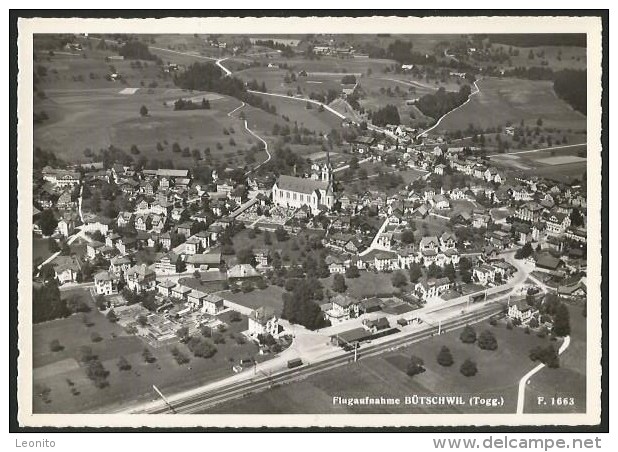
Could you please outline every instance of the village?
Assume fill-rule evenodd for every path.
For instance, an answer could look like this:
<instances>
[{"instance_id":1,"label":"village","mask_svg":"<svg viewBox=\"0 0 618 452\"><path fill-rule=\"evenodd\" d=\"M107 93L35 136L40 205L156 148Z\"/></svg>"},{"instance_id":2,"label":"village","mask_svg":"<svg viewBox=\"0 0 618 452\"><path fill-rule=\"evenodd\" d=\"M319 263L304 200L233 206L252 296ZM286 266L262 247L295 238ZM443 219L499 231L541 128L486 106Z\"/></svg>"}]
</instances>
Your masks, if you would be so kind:
<instances>
[{"instance_id":1,"label":"village","mask_svg":"<svg viewBox=\"0 0 618 452\"><path fill-rule=\"evenodd\" d=\"M236 309L249 318L247 338L262 344L268 335L277 340L290 335L290 322L283 330L281 313L265 305L250 310L220 296L221 291L248 292L281 282L280 274L292 274L307 263L284 261L275 246L265 246L262 236L271 232L280 240L298 234L313 234L321 251L317 265L325 269L321 277L335 275L335 285L368 272L390 281L398 293L357 298L336 287L319 302L323 317L322 326L339 324L364 315L368 320L362 324L369 331L391 328L387 320L374 313L397 314L396 321L404 325L415 317L413 311L427 304L437 304L461 297L477 297L512 289L510 282L518 273L514 258L529 262L532 267L526 283L530 291L551 291L567 297L585 297L585 192L583 186L568 186L537 178L508 175L474 156L474 149L441 145L428 139L414 146L408 129L390 125L382 138L360 137L350 144L351 151L371 160L381 160L396 141L397 168L413 168L423 172L423 176L391 196L369 191L359 196L339 192L330 159L312 164L312 174L301 177L280 175L273 187L264 187L264 180L248 177L240 183L214 173L209 187L191 178L190 170L167 169L149 170L115 164L107 168L98 163L65 169L45 167L36 183L34 223L36 233L56 242L59 250L37 269L36 278L57 280L61 287L88 287L101 311L118 316L120 324L153 342L177 339L178 329L188 327L190 336L205 325L217 329L219 313ZM126 201L126 209L111 218L87 209L83 194L109 190ZM254 238L244 250L229 249L235 234L247 229ZM461 186L445 188L440 181L449 174L460 174ZM529 305L518 312L516 303L507 315L530 321ZM85 244L77 254L67 244L77 240ZM53 216L53 232L46 223L45 215ZM369 216L373 212L375 222L354 221ZM472 209L458 209L463 203Z\"/></svg>"}]
</instances>

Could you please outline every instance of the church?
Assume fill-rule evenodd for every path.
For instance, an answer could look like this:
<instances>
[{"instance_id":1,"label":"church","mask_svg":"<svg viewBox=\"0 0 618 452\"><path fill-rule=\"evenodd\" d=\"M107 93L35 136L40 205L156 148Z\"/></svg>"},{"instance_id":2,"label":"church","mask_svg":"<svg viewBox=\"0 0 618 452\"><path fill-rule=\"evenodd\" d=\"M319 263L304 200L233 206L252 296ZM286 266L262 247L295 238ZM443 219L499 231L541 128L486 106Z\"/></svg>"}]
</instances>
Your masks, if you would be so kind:
<instances>
[{"instance_id":1,"label":"church","mask_svg":"<svg viewBox=\"0 0 618 452\"><path fill-rule=\"evenodd\" d=\"M312 177L298 177L285 175L281 175L274 185L272 191L273 201L275 205L287 208L299 208L305 205L309 207L314 215L319 213L321 209L332 210L335 201L332 168L329 158L327 162L321 165L316 163L312 165Z\"/></svg>"}]
</instances>

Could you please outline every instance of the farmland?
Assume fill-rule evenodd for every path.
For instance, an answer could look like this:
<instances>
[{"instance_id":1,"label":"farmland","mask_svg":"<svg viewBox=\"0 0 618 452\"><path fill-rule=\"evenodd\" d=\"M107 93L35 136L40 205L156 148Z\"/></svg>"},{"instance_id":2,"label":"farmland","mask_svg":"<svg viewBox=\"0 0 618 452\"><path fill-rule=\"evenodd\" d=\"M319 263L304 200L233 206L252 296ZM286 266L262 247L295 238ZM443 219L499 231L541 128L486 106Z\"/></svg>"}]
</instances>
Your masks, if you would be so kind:
<instances>
[{"instance_id":1,"label":"farmland","mask_svg":"<svg viewBox=\"0 0 618 452\"><path fill-rule=\"evenodd\" d=\"M523 120L529 124L534 124L538 118L542 118L544 127L579 130L586 128L586 120L585 116L575 111L565 102L556 97L553 91L551 82L513 79L501 79L491 78L478 81L479 93L473 96L467 104L445 117L440 124L431 133L436 134L467 129L470 124L483 129L504 126L508 121L516 124Z\"/></svg>"},{"instance_id":2,"label":"farmland","mask_svg":"<svg viewBox=\"0 0 618 452\"><path fill-rule=\"evenodd\" d=\"M153 399L152 384L156 384L162 391L172 389L177 390L191 387L197 379L201 381L215 380L231 375L232 362L247 356L254 356L259 360L265 360L263 356L257 354L257 346L249 341L242 344L236 343L236 336L247 328L247 319L237 322L231 322L228 312L217 317L229 326L224 335L226 342L217 345L217 354L207 359L194 357L184 344L177 343L154 348L136 336L130 335L118 324L109 322L104 315L94 309L86 315L88 323L79 315L35 325L33 331L33 381L35 392L43 386L50 388L49 404L38 397L34 397L34 411L42 413L62 413L93 412L116 405L120 406L128 400L137 401L147 401ZM83 366L80 362L81 346L89 346L109 373L107 388L98 389L87 377ZM187 364L179 366L170 352L173 345L192 360ZM120 371L116 363L122 355L131 363L131 370ZM157 360L152 363L146 363L142 356L144 348L148 349ZM60 351L51 351L49 344L56 338L63 347ZM90 338L94 332L103 339L94 343ZM75 388L76 394L70 391Z\"/></svg>"},{"instance_id":3,"label":"farmland","mask_svg":"<svg viewBox=\"0 0 618 452\"><path fill-rule=\"evenodd\" d=\"M361 359L357 362L311 376L292 385L285 385L210 409L209 413L378 413L454 413L461 412L502 413L514 413L517 400L517 386L520 378L535 365L528 357L530 348L548 343L548 339L526 334L519 327L508 331L501 322L495 328L484 322L475 327L478 332L488 328L496 335L499 349L493 351L481 350L478 346L462 343L459 339L460 330L450 332L377 357L362 358L362 346L360 350ZM335 406L332 401L333 397L361 397L370 396L403 397L414 394L421 395L443 394L468 396L472 395L504 397L504 406L487 408L464 406L440 406L426 407L409 405L391 406ZM412 354L423 359L426 371L413 377L406 375L406 367ZM442 367L436 361L436 355L444 344L451 350L455 363L449 367ZM477 362L478 374L473 377L465 377L458 371L461 364L467 357ZM546 369L548 373L558 373L561 369Z\"/></svg>"},{"instance_id":4,"label":"farmland","mask_svg":"<svg viewBox=\"0 0 618 452\"><path fill-rule=\"evenodd\" d=\"M173 143L177 142L181 148L197 149L202 152L209 147L214 158L236 161L236 151L249 148L256 139L246 132L241 121L226 114L241 104L235 99L209 93L187 92L177 89L165 89L139 90L132 95L120 94L121 87L95 89L47 90L47 99L39 103L39 108L47 112L51 120L36 127L34 131L35 142L39 143L49 150L54 150L59 157L76 162L88 162L83 151L88 148L95 152L110 145L128 151L134 144L146 157L161 160L172 159L177 167L190 167L195 165L192 156L180 155L173 152ZM179 98L207 99L211 105L211 110L174 111L173 102ZM140 109L143 104L148 108L148 116L140 117ZM223 133L226 128L235 130L235 134L228 136ZM157 143L163 144L163 150L157 150ZM230 138L234 138L235 145L230 145Z\"/></svg>"}]
</instances>

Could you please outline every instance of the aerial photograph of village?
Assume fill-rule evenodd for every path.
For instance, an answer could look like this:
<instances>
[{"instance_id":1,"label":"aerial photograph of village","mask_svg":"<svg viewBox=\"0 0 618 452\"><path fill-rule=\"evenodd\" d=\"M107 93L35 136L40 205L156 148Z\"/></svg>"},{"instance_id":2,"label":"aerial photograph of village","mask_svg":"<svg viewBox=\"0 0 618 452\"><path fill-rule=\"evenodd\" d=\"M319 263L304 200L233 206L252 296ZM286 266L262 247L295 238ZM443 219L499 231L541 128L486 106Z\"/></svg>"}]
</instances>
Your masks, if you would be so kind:
<instances>
[{"instance_id":1,"label":"aerial photograph of village","mask_svg":"<svg viewBox=\"0 0 618 452\"><path fill-rule=\"evenodd\" d=\"M32 60L33 130L32 239L32 413L41 414L585 414L587 403L587 34L113 34L34 34Z\"/></svg>"}]
</instances>

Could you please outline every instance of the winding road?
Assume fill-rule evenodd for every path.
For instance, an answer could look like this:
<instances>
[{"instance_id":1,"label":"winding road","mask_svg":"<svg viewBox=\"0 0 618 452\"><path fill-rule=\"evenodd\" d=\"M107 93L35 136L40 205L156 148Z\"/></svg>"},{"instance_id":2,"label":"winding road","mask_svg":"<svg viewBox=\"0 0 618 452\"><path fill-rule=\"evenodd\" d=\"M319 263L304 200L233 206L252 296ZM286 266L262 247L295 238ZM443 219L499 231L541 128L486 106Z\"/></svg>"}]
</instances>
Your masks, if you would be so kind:
<instances>
[{"instance_id":1,"label":"winding road","mask_svg":"<svg viewBox=\"0 0 618 452\"><path fill-rule=\"evenodd\" d=\"M246 118L244 121L244 126L247 132L256 138L263 143L264 147L264 151L265 151L267 155L267 159L256 166L252 169L246 172L245 175L247 175L255 171L263 165L271 160L271 155L268 149L268 143L260 136L248 127L248 122ZM230 117L237 111L246 106L246 102L242 102L240 106L237 107L228 113L227 116Z\"/></svg>"},{"instance_id":2,"label":"winding road","mask_svg":"<svg viewBox=\"0 0 618 452\"><path fill-rule=\"evenodd\" d=\"M479 93L480 89L478 88L477 81L474 81L473 85L476 91L470 93L467 100L462 104L446 113L441 117L438 120L433 126L420 133L416 137L416 139L426 136L428 132L432 131L434 129L439 126L442 120L448 115L456 111L464 106L470 102L473 96Z\"/></svg>"}]
</instances>

